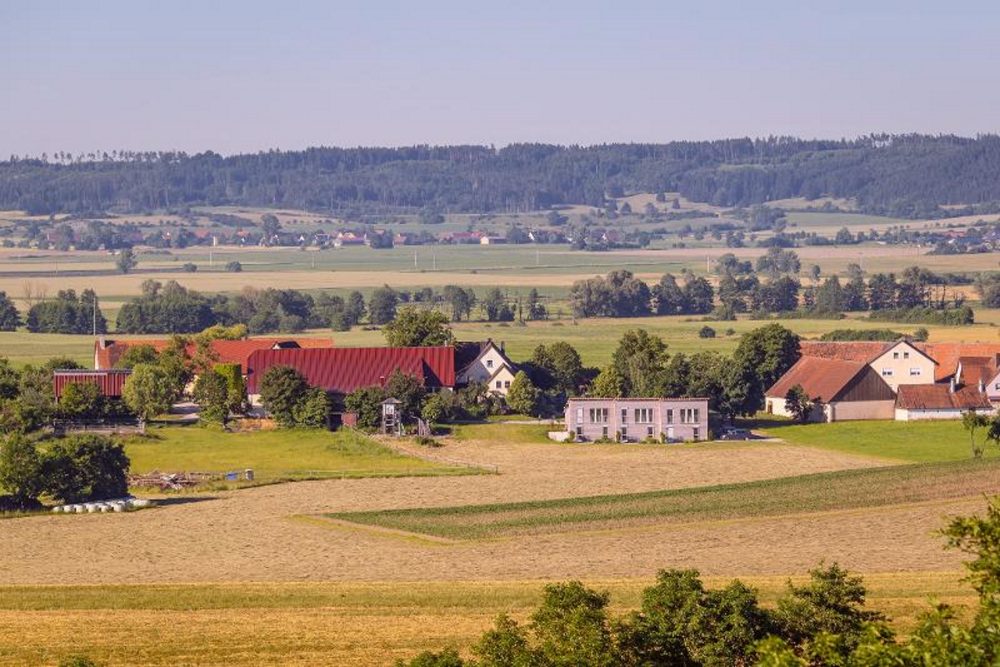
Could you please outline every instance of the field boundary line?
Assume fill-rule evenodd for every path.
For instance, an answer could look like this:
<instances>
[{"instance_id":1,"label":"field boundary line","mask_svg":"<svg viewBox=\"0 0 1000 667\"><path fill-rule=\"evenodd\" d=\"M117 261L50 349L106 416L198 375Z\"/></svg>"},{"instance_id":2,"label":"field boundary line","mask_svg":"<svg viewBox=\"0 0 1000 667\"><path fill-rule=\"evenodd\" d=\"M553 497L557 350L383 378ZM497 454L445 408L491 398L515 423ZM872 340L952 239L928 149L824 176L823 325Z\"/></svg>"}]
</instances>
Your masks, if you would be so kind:
<instances>
[{"instance_id":1,"label":"field boundary line","mask_svg":"<svg viewBox=\"0 0 1000 667\"><path fill-rule=\"evenodd\" d=\"M435 546L450 546L460 544L464 541L416 532L333 518L322 515L290 515L290 520L330 530L357 531L365 532L380 536L424 543Z\"/></svg>"}]
</instances>

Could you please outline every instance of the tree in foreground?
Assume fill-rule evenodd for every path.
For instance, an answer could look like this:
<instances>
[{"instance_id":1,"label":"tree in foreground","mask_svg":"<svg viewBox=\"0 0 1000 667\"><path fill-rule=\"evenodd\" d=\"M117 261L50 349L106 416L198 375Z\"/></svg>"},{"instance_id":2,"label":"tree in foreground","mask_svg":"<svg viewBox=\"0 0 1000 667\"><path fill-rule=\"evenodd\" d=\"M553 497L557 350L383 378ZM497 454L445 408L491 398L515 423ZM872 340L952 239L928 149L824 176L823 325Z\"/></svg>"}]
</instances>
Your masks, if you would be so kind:
<instances>
[{"instance_id":1,"label":"tree in foreground","mask_svg":"<svg viewBox=\"0 0 1000 667\"><path fill-rule=\"evenodd\" d=\"M4 489L10 497L12 507L18 509L28 509L37 506L39 497L45 489L45 484L43 474L42 459L34 442L18 435L10 435L0 446L0 489Z\"/></svg>"},{"instance_id":2,"label":"tree in foreground","mask_svg":"<svg viewBox=\"0 0 1000 667\"><path fill-rule=\"evenodd\" d=\"M471 647L476 660L463 662L454 651L425 652L408 665L475 665L479 667L581 665L674 665L686 667L717 667L740 665L775 667L928 667L932 666L995 667L1000 662L1000 498L992 499L985 515L953 519L943 532L949 547L960 549L974 558L966 564L970 581L979 598L979 607L970 623L961 623L951 608L940 604L926 610L912 634L902 640L894 636L881 613L866 608L866 591L861 578L835 565L814 569L805 585L790 584L773 608L760 606L755 590L736 580L722 589L706 589L696 570L666 570L659 573L655 583L643 592L640 609L616 620L608 613L608 596L576 582L546 585L539 608L525 626L504 615Z\"/></svg>"},{"instance_id":3,"label":"tree in foreground","mask_svg":"<svg viewBox=\"0 0 1000 667\"><path fill-rule=\"evenodd\" d=\"M208 422L224 425L228 421L230 410L228 388L226 378L221 374L212 369L200 374L194 386L193 395L194 401L199 407L199 418Z\"/></svg>"},{"instance_id":4,"label":"tree in foreground","mask_svg":"<svg viewBox=\"0 0 1000 667\"><path fill-rule=\"evenodd\" d=\"M148 421L168 411L176 396L176 381L167 370L157 364L137 364L126 381L123 390L123 400L128 408L143 421Z\"/></svg>"},{"instance_id":5,"label":"tree in foreground","mask_svg":"<svg viewBox=\"0 0 1000 667\"><path fill-rule=\"evenodd\" d=\"M408 307L400 310L392 321L383 327L383 333L389 346L400 347L442 346L451 344L454 339L449 324L449 320L447 316L436 310L426 310L413 307Z\"/></svg>"},{"instance_id":6,"label":"tree in foreground","mask_svg":"<svg viewBox=\"0 0 1000 667\"><path fill-rule=\"evenodd\" d=\"M128 482L127 475L130 463L122 445L106 437L98 435L78 435L61 439L46 452L43 463L47 492L66 503L74 503L121 497L128 493Z\"/></svg>"},{"instance_id":7,"label":"tree in foreground","mask_svg":"<svg viewBox=\"0 0 1000 667\"><path fill-rule=\"evenodd\" d=\"M101 413L103 400L99 386L93 382L82 382L78 383L70 383L65 386L59 401L59 412L68 417L72 418L93 417Z\"/></svg>"}]
</instances>

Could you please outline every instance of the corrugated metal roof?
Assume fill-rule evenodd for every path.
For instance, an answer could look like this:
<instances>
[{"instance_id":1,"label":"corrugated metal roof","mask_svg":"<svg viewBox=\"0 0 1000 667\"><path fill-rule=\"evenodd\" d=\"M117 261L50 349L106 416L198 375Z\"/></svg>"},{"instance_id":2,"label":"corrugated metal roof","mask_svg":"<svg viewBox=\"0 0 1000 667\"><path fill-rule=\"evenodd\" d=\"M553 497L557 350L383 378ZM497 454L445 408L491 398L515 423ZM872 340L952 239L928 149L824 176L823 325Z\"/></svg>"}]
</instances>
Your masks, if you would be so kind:
<instances>
[{"instance_id":1,"label":"corrugated metal roof","mask_svg":"<svg viewBox=\"0 0 1000 667\"><path fill-rule=\"evenodd\" d=\"M330 392L346 394L363 387L382 385L395 370L414 376L426 387L455 387L455 349L451 346L395 348L385 347L257 350L250 355L248 361L248 393L259 394L258 383L268 369L277 365L291 366L300 372L311 386L320 387Z\"/></svg>"},{"instance_id":2,"label":"corrugated metal roof","mask_svg":"<svg viewBox=\"0 0 1000 667\"><path fill-rule=\"evenodd\" d=\"M977 386L965 386L952 391L949 384L924 384L922 385L899 385L897 392L896 407L901 409L920 410L947 410L990 409L992 406L987 395L979 391Z\"/></svg>"},{"instance_id":3,"label":"corrugated metal roof","mask_svg":"<svg viewBox=\"0 0 1000 667\"><path fill-rule=\"evenodd\" d=\"M61 397L65 387L70 384L92 383L98 385L102 396L113 398L121 398L126 379L132 374L130 370L117 370L57 370L53 372L53 390L57 399Z\"/></svg>"}]
</instances>

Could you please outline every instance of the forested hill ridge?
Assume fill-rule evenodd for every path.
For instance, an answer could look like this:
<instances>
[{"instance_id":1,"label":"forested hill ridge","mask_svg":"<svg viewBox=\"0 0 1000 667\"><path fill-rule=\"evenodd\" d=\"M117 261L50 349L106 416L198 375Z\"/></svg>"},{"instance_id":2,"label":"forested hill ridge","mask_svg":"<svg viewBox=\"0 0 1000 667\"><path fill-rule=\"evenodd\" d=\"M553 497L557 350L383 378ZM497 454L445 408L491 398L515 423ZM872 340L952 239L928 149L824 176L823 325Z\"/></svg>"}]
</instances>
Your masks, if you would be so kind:
<instances>
[{"instance_id":1,"label":"forested hill ridge","mask_svg":"<svg viewBox=\"0 0 1000 667\"><path fill-rule=\"evenodd\" d=\"M417 146L405 148L311 148L299 151L272 151L224 157L211 152L199 153L109 151L74 156L63 153L0 162L0 209L22 209L34 214L115 212L136 213L203 205L271 206L322 211L404 212L430 208L454 212L522 212L569 204L602 205L606 197L638 192L678 192L690 200L734 207L793 197L853 197L864 212L905 217L938 217L946 205L971 205L977 213L1000 209L1000 136L874 135L853 140L805 140L781 137L653 144L610 144L585 147L519 143L498 149L484 146Z\"/></svg>"}]
</instances>

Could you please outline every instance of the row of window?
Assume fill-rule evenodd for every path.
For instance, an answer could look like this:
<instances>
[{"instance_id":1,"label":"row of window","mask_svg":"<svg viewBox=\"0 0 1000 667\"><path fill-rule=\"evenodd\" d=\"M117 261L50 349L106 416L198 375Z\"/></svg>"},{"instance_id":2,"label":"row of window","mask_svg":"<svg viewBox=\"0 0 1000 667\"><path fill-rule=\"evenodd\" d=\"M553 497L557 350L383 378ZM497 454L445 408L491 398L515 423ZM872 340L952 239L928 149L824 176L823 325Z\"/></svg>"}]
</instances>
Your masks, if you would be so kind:
<instances>
[{"instance_id":1,"label":"row of window","mask_svg":"<svg viewBox=\"0 0 1000 667\"><path fill-rule=\"evenodd\" d=\"M629 431L627 426L622 426L619 430L619 435L621 440L627 440L629 437ZM648 439L656 436L653 425L645 427L645 435ZM700 439L700 427L695 425L692 429L692 437L695 441ZM583 438L583 427L578 425L575 430L577 437ZM602 427L602 437L606 439L609 435L608 426ZM674 439L673 428L668 428L666 435L667 439Z\"/></svg>"},{"instance_id":2,"label":"row of window","mask_svg":"<svg viewBox=\"0 0 1000 667\"><path fill-rule=\"evenodd\" d=\"M679 423L683 424L696 423L700 422L700 410L696 408L682 408L678 410ZM654 423L654 408L635 408L633 414L635 424L649 424ZM590 408L588 413L589 423L601 424L609 422L609 408ZM674 409L666 409L666 424L674 424ZM628 408L621 408L620 423L624 424L628 423ZM577 407L577 423L582 423L584 419L584 408Z\"/></svg>"},{"instance_id":3,"label":"row of window","mask_svg":"<svg viewBox=\"0 0 1000 667\"><path fill-rule=\"evenodd\" d=\"M919 376L922 374L920 368L914 367L909 368L909 375L912 377ZM880 374L884 377L889 377L893 376L893 368L883 368Z\"/></svg>"}]
</instances>

